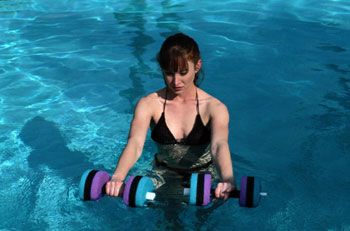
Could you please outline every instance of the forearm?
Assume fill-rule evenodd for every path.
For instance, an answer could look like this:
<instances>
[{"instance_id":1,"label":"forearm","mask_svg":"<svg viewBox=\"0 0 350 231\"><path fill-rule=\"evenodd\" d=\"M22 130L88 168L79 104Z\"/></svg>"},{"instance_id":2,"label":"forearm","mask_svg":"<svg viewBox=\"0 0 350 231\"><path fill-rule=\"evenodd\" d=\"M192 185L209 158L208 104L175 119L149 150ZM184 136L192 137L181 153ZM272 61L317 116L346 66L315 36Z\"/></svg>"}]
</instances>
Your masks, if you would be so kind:
<instances>
[{"instance_id":1,"label":"forearm","mask_svg":"<svg viewBox=\"0 0 350 231\"><path fill-rule=\"evenodd\" d=\"M120 157L115 170L114 175L113 173L112 179L118 180L120 181L124 181L129 171L140 157L142 152L142 147L141 147L136 144L131 140L129 140Z\"/></svg>"},{"instance_id":2,"label":"forearm","mask_svg":"<svg viewBox=\"0 0 350 231\"><path fill-rule=\"evenodd\" d=\"M222 142L220 143L212 146L212 153L213 161L220 175L223 182L229 182L233 184L235 184L235 182L233 170L231 157L229 149L229 146L227 142Z\"/></svg>"}]
</instances>

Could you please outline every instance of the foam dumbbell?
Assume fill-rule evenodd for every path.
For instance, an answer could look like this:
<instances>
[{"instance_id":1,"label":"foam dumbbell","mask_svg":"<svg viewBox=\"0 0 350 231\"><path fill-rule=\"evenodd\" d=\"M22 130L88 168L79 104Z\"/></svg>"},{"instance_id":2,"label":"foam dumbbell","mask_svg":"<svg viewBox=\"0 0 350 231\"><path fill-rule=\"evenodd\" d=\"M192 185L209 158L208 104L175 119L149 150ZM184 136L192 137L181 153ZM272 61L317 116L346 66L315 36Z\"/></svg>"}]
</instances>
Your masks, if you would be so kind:
<instances>
[{"instance_id":1,"label":"foam dumbbell","mask_svg":"<svg viewBox=\"0 0 350 231\"><path fill-rule=\"evenodd\" d=\"M154 200L155 196L154 192L155 188L151 179L147 177L137 176L130 176L127 180L124 186L124 189L122 193L123 200L126 205L133 207L140 207L145 205L147 201ZM108 173L104 171L92 170L86 170L82 176L80 181L79 192L79 196L81 200L97 200L102 197L105 192L105 187L106 183L111 179Z\"/></svg>"},{"instance_id":2,"label":"foam dumbbell","mask_svg":"<svg viewBox=\"0 0 350 231\"><path fill-rule=\"evenodd\" d=\"M184 195L189 195L189 204L197 205L201 206L205 206L209 204L211 200L210 198L214 195L215 189L212 188L211 181L211 174L198 174L196 173L191 175L190 188L184 188ZM245 207L254 207L258 206L261 197L267 195L267 193L261 192L261 185L260 180L254 177L249 177L245 176L241 178L240 190L235 190L230 193L230 197L239 198L239 205Z\"/></svg>"}]
</instances>

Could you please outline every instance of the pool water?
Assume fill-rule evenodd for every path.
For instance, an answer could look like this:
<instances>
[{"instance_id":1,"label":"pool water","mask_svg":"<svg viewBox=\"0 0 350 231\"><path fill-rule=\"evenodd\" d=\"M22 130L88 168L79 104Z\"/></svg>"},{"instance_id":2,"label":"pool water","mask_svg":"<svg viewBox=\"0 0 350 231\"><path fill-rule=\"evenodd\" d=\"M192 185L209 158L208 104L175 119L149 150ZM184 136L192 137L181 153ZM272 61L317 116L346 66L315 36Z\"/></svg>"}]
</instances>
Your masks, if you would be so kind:
<instances>
[{"instance_id":1,"label":"pool water","mask_svg":"<svg viewBox=\"0 0 350 231\"><path fill-rule=\"evenodd\" d=\"M113 1L95 0L88 1L4 0L0 2L0 153L0 230L247 230L350 230L350 141L350 2L346 0L304 0L296 1L266 0L262 1L252 0L193 1L179 0L168 1L124 0ZM205 76L201 87L225 103L230 111L230 133L229 142L236 178L247 175L259 177L268 196L262 199L259 207L252 209L239 207L236 198L223 203L216 203L204 208L189 206L181 201L163 200L144 208L130 208L124 205L121 199L104 197L98 202L83 202L79 200L78 191L80 177L86 169L93 168L112 172L126 141L134 106L139 98L163 87L164 83L155 56L163 40L169 35L181 31L196 39L201 49ZM143 154L129 174L144 174L149 171L156 148L148 134Z\"/></svg>"}]
</instances>

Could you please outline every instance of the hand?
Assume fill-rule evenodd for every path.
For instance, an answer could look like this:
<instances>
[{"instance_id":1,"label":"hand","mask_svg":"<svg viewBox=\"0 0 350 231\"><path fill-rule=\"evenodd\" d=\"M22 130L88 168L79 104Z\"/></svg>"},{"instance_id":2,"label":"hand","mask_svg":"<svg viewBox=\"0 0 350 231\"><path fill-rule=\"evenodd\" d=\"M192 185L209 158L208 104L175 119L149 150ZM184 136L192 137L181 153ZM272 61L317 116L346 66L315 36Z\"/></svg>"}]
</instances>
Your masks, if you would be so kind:
<instances>
[{"instance_id":1,"label":"hand","mask_svg":"<svg viewBox=\"0 0 350 231\"><path fill-rule=\"evenodd\" d=\"M121 196L123 195L124 187L125 186L124 182L117 179L112 179L106 183L106 194L110 196Z\"/></svg>"},{"instance_id":2,"label":"hand","mask_svg":"<svg viewBox=\"0 0 350 231\"><path fill-rule=\"evenodd\" d=\"M215 191L215 197L213 201L216 201L221 198L221 200L222 198L225 202L229 197L230 192L235 190L236 188L235 184L234 184L230 182L222 182L218 183L216 188Z\"/></svg>"}]
</instances>

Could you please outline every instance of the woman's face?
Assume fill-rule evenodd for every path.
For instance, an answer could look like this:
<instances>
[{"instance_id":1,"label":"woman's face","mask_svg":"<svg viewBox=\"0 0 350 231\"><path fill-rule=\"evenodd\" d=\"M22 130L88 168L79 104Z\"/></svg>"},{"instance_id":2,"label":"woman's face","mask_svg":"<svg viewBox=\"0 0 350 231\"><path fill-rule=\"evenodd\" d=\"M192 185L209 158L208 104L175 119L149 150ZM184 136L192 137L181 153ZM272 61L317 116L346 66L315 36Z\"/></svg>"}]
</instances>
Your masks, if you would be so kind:
<instances>
[{"instance_id":1,"label":"woman's face","mask_svg":"<svg viewBox=\"0 0 350 231\"><path fill-rule=\"evenodd\" d=\"M201 60L198 60L198 61L196 65L191 61L187 61L187 65L188 69L186 70L178 70L177 72L163 71L164 78L167 85L169 89L173 91L176 94L180 94L187 90L188 89L194 86L194 84L195 74L200 70L201 66Z\"/></svg>"}]
</instances>

